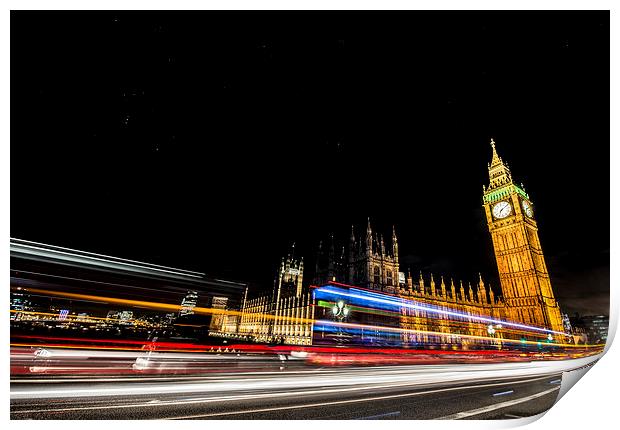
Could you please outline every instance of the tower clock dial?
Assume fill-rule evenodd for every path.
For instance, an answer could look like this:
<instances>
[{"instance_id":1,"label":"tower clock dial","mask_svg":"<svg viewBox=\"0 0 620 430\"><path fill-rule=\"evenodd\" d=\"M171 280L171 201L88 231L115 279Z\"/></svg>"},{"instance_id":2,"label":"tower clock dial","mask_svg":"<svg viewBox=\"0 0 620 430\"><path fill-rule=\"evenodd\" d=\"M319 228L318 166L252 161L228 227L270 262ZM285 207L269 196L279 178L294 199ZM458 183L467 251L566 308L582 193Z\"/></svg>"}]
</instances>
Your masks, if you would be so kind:
<instances>
[{"instance_id":1,"label":"tower clock dial","mask_svg":"<svg viewBox=\"0 0 620 430\"><path fill-rule=\"evenodd\" d=\"M512 211L512 209L510 205L507 201L503 201L498 203L493 206L492 212L495 218L501 219L506 217L510 215Z\"/></svg>"},{"instance_id":2,"label":"tower clock dial","mask_svg":"<svg viewBox=\"0 0 620 430\"><path fill-rule=\"evenodd\" d=\"M525 213L529 218L533 217L533 210L531 205L528 201L524 200L522 202L522 206Z\"/></svg>"}]
</instances>

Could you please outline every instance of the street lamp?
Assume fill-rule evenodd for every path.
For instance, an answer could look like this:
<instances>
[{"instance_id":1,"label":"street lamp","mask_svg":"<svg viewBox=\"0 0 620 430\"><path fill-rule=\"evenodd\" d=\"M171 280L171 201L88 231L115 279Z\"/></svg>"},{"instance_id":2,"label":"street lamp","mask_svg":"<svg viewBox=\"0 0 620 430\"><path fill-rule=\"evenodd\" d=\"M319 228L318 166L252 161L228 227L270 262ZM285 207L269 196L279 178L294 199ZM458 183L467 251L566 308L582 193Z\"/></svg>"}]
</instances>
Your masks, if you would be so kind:
<instances>
[{"instance_id":1,"label":"street lamp","mask_svg":"<svg viewBox=\"0 0 620 430\"><path fill-rule=\"evenodd\" d=\"M332 312L335 319L341 323L345 320L349 313L349 309L343 301L338 301L332 308ZM338 333L337 335L339 339L343 335L341 326L338 326Z\"/></svg>"},{"instance_id":2,"label":"street lamp","mask_svg":"<svg viewBox=\"0 0 620 430\"><path fill-rule=\"evenodd\" d=\"M347 317L349 313L349 309L343 301L339 301L332 307L332 312L335 318L336 318L341 322Z\"/></svg>"},{"instance_id":3,"label":"street lamp","mask_svg":"<svg viewBox=\"0 0 620 430\"><path fill-rule=\"evenodd\" d=\"M502 339L501 334L498 330L502 329L502 325L497 323L494 327L493 324L491 324L487 326L487 331L488 335L497 339L494 343L496 342L499 349L502 347L501 340ZM497 334L497 336L493 335Z\"/></svg>"}]
</instances>

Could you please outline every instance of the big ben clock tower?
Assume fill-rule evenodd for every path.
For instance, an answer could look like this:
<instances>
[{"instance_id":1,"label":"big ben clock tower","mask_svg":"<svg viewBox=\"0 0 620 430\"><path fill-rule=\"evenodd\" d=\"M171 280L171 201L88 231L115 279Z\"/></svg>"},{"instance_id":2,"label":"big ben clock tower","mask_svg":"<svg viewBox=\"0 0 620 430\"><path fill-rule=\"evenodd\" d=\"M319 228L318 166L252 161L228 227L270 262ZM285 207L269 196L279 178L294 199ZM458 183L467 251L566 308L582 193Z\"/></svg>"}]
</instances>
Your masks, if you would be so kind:
<instances>
[{"instance_id":1,"label":"big ben clock tower","mask_svg":"<svg viewBox=\"0 0 620 430\"><path fill-rule=\"evenodd\" d=\"M509 168L498 155L495 146L495 142L491 138L492 160L489 166L489 187L483 187L483 205L492 239L508 319L546 328L560 332L564 332L560 310L554 296L538 235L538 231L533 204L524 189L513 182Z\"/></svg>"}]
</instances>

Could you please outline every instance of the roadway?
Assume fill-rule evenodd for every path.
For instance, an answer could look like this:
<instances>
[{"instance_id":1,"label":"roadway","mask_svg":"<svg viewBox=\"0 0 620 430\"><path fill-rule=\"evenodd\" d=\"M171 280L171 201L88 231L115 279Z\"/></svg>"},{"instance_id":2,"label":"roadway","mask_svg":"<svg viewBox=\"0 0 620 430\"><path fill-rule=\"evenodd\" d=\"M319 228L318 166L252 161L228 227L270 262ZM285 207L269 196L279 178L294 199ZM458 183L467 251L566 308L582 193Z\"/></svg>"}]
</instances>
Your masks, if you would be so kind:
<instances>
[{"instance_id":1,"label":"roadway","mask_svg":"<svg viewBox=\"0 0 620 430\"><path fill-rule=\"evenodd\" d=\"M199 375L79 378L16 378L11 380L11 419L358 419L514 419L538 414L553 406L560 387L563 373L591 364L594 357L573 360L509 363L326 368L293 367L279 371L260 371Z\"/></svg>"}]
</instances>

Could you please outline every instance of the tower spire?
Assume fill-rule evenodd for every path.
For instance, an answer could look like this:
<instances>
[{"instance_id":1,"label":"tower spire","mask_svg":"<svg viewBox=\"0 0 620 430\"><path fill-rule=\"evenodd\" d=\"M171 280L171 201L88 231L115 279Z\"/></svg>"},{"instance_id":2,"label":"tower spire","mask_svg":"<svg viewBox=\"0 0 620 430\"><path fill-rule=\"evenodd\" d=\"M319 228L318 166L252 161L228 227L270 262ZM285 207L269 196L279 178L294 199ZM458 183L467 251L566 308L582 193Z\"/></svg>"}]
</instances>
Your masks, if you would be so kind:
<instances>
[{"instance_id":1,"label":"tower spire","mask_svg":"<svg viewBox=\"0 0 620 430\"><path fill-rule=\"evenodd\" d=\"M479 301L484 304L486 304L487 298L485 285L482 279L481 274L482 273L479 273L479 277L478 290Z\"/></svg>"},{"instance_id":2,"label":"tower spire","mask_svg":"<svg viewBox=\"0 0 620 430\"><path fill-rule=\"evenodd\" d=\"M490 143L492 148L492 159L490 165L488 166L489 174L489 178L490 182L487 191L497 188L504 185L512 183L512 179L510 171L508 165L503 162L501 158L498 154L496 148L494 139L492 138Z\"/></svg>"},{"instance_id":3,"label":"tower spire","mask_svg":"<svg viewBox=\"0 0 620 430\"><path fill-rule=\"evenodd\" d=\"M395 227L393 224L392 235L392 256L397 259L398 259L398 241L397 236L395 231Z\"/></svg>"},{"instance_id":4,"label":"tower spire","mask_svg":"<svg viewBox=\"0 0 620 430\"><path fill-rule=\"evenodd\" d=\"M497 165L498 164L502 162L501 158L498 156L495 145L495 142L493 138L491 138L490 143L490 144L492 148L492 157L491 166Z\"/></svg>"},{"instance_id":5,"label":"tower spire","mask_svg":"<svg viewBox=\"0 0 620 430\"><path fill-rule=\"evenodd\" d=\"M424 294L426 293L424 280L423 278L422 271L420 271L419 284L419 288L421 293Z\"/></svg>"}]
</instances>

